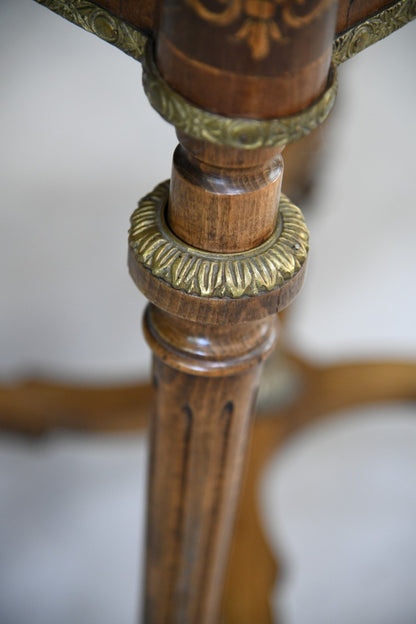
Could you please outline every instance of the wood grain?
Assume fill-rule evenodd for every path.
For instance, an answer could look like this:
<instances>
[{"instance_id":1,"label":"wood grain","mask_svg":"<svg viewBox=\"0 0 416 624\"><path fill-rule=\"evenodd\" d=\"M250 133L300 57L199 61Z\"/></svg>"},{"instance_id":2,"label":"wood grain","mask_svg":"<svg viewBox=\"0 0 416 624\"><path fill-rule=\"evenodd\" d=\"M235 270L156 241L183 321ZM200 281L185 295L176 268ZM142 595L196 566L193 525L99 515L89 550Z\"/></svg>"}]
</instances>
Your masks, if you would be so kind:
<instances>
[{"instance_id":1,"label":"wood grain","mask_svg":"<svg viewBox=\"0 0 416 624\"><path fill-rule=\"evenodd\" d=\"M162 74L171 86L189 100L212 111L227 115L260 118L278 117L295 113L306 107L321 94L326 86L335 31L337 4L334 0L307 0L302 3L286 3L283 7L259 0L242 3L232 0L224 5L195 1L179 4L172 0L166 0L161 7L157 46L158 65Z\"/></svg>"},{"instance_id":2,"label":"wood grain","mask_svg":"<svg viewBox=\"0 0 416 624\"><path fill-rule=\"evenodd\" d=\"M256 296L197 296L164 280L163 261L168 262L172 252L156 245L157 270L147 268L142 254L131 244L129 264L133 279L153 304L148 307L144 321L145 336L154 354L154 382L157 389L151 427L147 545L144 619L147 624L180 623L217 624L223 580L248 439L262 361L271 351L277 336L276 308L281 288L277 286L272 294L275 306L271 313L258 302ZM269 238L277 223L282 168L279 150L255 150L250 152L209 145L181 135L175 155L168 203L160 208L166 211L166 228L185 244L202 250L211 263L219 262L216 252L226 255L231 251L241 255ZM132 221L142 238L155 210L154 199L164 192L161 188L142 203L146 221ZM302 278L289 274L284 286L291 287L290 296L297 292ZM175 271L182 270L183 255L188 253L185 245L175 264ZM248 321L247 309L252 315Z\"/></svg>"},{"instance_id":3,"label":"wood grain","mask_svg":"<svg viewBox=\"0 0 416 624\"><path fill-rule=\"evenodd\" d=\"M312 365L286 354L289 364L295 367L300 376L300 392L285 409L269 407L267 412L259 413L254 422L242 492L238 505L222 603L223 620L225 624L268 624L272 621L269 601L271 592L279 576L281 561L277 562L265 539L258 502L258 482L264 468L272 454L293 435L304 427L312 425L323 418L337 417L339 410L379 402L416 401L416 362L361 362L322 367ZM58 430L69 430L95 432L139 431L147 425L154 393L149 385L110 387L87 387L49 382L33 381L0 386L0 426L3 431L27 435L39 435ZM282 357L276 354L269 370L270 377ZM280 405L280 396L276 393L275 406Z\"/></svg>"},{"instance_id":4,"label":"wood grain","mask_svg":"<svg viewBox=\"0 0 416 624\"><path fill-rule=\"evenodd\" d=\"M153 399L152 387L145 383L98 386L64 383L52 380L32 379L0 384L0 429L5 432L27 435L40 435L59 430L66 431L83 431L91 433L140 431L147 426ZM289 434L307 424L311 424L325 415L330 415L340 409L382 401L416 400L416 364L411 362L354 362L323 367L305 363L287 353L288 361L298 366L302 376L301 391L289 409L283 413L279 407L280 399L276 391L275 406L258 414L272 421L279 420L282 424L270 424L267 426L281 428ZM272 378L274 365L272 360L269 373Z\"/></svg>"},{"instance_id":5,"label":"wood grain","mask_svg":"<svg viewBox=\"0 0 416 624\"><path fill-rule=\"evenodd\" d=\"M114 14L141 29L150 32L157 32L160 8L160 4L154 0L94 0L94 4L109 10ZM364 20L371 15L393 3L389 0L339 0L337 12L336 31L337 34L358 23Z\"/></svg>"},{"instance_id":6,"label":"wood grain","mask_svg":"<svg viewBox=\"0 0 416 624\"><path fill-rule=\"evenodd\" d=\"M225 570L262 362L276 341L276 312L292 300L302 284L306 247L300 270L292 271L270 292L244 296L197 296L164 280L163 266L169 255L160 253L160 267L152 272L131 246L128 266L135 282L152 302L145 315L145 333L154 354L153 379L156 389L151 424L144 621L148 624L218 624ZM263 0L217 2L164 0L156 6L152 0L103 0L98 4L140 28L154 31L158 66L167 82L184 97L205 109L226 115L265 119L301 112L324 92L328 78L338 10L337 0L301 0L279 3ZM166 219L172 235L210 256L211 268L217 260L215 254L247 254L269 238L277 224L282 165L279 151L239 151L210 146L179 136L181 144L176 152ZM316 382L311 393L318 411L301 402L302 417L292 410L289 420L262 420L253 444L253 469L241 505L248 512L235 531L249 543L242 558L237 545L229 565L248 568L261 553L266 577L256 585L242 576L238 585L229 584L227 594L232 597L232 605L245 604L245 610L234 615L225 601L225 621L269 621L267 598L276 572L253 513L255 484L264 462L276 445L302 422L311 422L324 407L313 394L318 386ZM339 23L347 23L356 15L350 2ZM253 602L248 598L253 587L258 593Z\"/></svg>"},{"instance_id":7,"label":"wood grain","mask_svg":"<svg viewBox=\"0 0 416 624\"><path fill-rule=\"evenodd\" d=\"M241 150L223 147L217 147L205 142L190 139L183 135L178 135L181 143L176 150L173 159L170 196L168 211L168 222L174 232L182 241L211 252L229 253L246 251L261 244L270 237L276 226L283 167L281 148L255 150L243 155Z\"/></svg>"},{"instance_id":8,"label":"wood grain","mask_svg":"<svg viewBox=\"0 0 416 624\"><path fill-rule=\"evenodd\" d=\"M258 499L259 480L269 459L291 436L322 419L337 417L339 410L380 402L416 400L416 363L370 362L351 363L324 367L314 366L290 355L289 362L296 367L301 377L302 390L297 399L282 412L271 411L257 418L253 432L248 462L248 469L240 498L223 599L224 623L229 624L251 624L255 622L271 624L270 597L285 563L281 560L277 562L264 537Z\"/></svg>"},{"instance_id":9,"label":"wood grain","mask_svg":"<svg viewBox=\"0 0 416 624\"><path fill-rule=\"evenodd\" d=\"M272 317L242 326L209 327L176 318L150 305L145 318L145 335L154 353L153 381L157 390L155 407L151 421L146 581L144 621L150 624L169 622L212 624L217 623L223 578L243 467L251 417L257 392L262 361L274 344L276 337L276 321Z\"/></svg>"},{"instance_id":10,"label":"wood grain","mask_svg":"<svg viewBox=\"0 0 416 624\"><path fill-rule=\"evenodd\" d=\"M156 0L98 0L93 3L110 11L117 16L132 24L138 28L149 32L154 30L156 25L157 14L156 10L157 4Z\"/></svg>"},{"instance_id":11,"label":"wood grain","mask_svg":"<svg viewBox=\"0 0 416 624\"><path fill-rule=\"evenodd\" d=\"M252 408L258 383L259 366L241 375L224 378L207 378L189 375L174 370L155 358L154 375L158 390L155 416L152 420L151 431L150 490L147 541L147 586L144 622L198 622L202 624L217 623L220 597L248 436Z\"/></svg>"},{"instance_id":12,"label":"wood grain","mask_svg":"<svg viewBox=\"0 0 416 624\"><path fill-rule=\"evenodd\" d=\"M393 3L389 0L339 0L337 20L337 34L363 21L370 16Z\"/></svg>"}]
</instances>

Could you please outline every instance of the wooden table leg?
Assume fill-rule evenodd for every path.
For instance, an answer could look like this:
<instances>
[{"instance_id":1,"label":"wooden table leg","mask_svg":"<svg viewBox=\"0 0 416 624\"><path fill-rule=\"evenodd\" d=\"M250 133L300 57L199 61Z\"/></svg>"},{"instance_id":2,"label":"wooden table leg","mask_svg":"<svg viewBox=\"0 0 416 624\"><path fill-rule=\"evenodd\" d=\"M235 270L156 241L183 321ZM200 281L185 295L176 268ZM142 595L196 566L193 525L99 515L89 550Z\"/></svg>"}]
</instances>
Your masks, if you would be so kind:
<instances>
[{"instance_id":1,"label":"wooden table leg","mask_svg":"<svg viewBox=\"0 0 416 624\"><path fill-rule=\"evenodd\" d=\"M142 200L132 218L129 259L130 272L135 282L152 302L145 313L144 332L154 354L153 380L157 391L151 425L151 444L144 621L148 624L217 624L225 568L247 444L263 360L275 344L277 333L276 311L295 296L302 282L307 249L307 232L299 210L285 200L278 203L282 170L279 149L252 150L244 153L237 149L216 147L181 136L181 144L176 151L169 196L167 184L162 184ZM275 287L263 288L266 281L277 280ZM274 257L278 258L277 267L271 269Z\"/></svg>"},{"instance_id":2,"label":"wooden table leg","mask_svg":"<svg viewBox=\"0 0 416 624\"><path fill-rule=\"evenodd\" d=\"M227 344L223 342L224 329L211 328L207 331L195 324L193 337L203 338L206 352L213 350L219 355L223 352L227 358L221 371L205 369L204 374L192 374L192 363L188 362L188 372L177 369L185 364L179 359L185 354L190 359L189 349L173 353L162 342L163 323L168 323L168 329L175 327L175 321L155 308L150 308L146 315L146 333L157 354L154 360L154 383L157 389L156 409L151 424L151 446L147 549L147 585L144 622L174 622L218 623L218 604L222 589L223 574L231 533L252 413L258 387L260 368L258 361L274 342L275 320L271 318L242 329L237 326L227 332ZM190 325L178 322L176 326L178 344L189 345L191 335L180 335L180 330ZM245 356L250 346L257 352L250 362L239 362L237 352ZM201 367L200 351L195 349L192 357L196 366ZM233 358L226 354L233 342L235 348ZM262 339L259 353L259 334Z\"/></svg>"},{"instance_id":3,"label":"wooden table leg","mask_svg":"<svg viewBox=\"0 0 416 624\"><path fill-rule=\"evenodd\" d=\"M161 185L142 201L132 218L128 267L136 284L153 304L146 313L145 332L155 356L156 407L152 423L145 604L145 624L217 624L224 572L261 362L269 352L276 338L276 313L289 304L302 286L309 236L300 211L280 194L282 171L281 147L321 122L328 113L334 96L335 80L329 73L337 4L332 1L307 10L302 17L282 13L282 28L291 22L291 55L269 45L264 19L273 6L254 2L240 32L221 29L230 15L210 11L198 2L182 3L164 2L160 4L159 27L154 47L147 46L143 84L153 106L177 127L180 144L175 152L170 190ZM280 125L272 126L269 118L302 114L281 123L286 130L278 137ZM237 18L241 8L237 3L231 12L231 22ZM318 46L309 47L311 37L316 37ZM225 115L219 124L213 112ZM274 38L282 38L275 24Z\"/></svg>"},{"instance_id":4,"label":"wooden table leg","mask_svg":"<svg viewBox=\"0 0 416 624\"><path fill-rule=\"evenodd\" d=\"M133 22L153 33L156 52L154 73L145 72L145 87L151 103L166 118L194 139L183 136L177 152L169 202L161 188L144 201L133 220L130 244L130 270L135 281L152 302L146 316L146 334L154 352L154 379L157 390L156 406L152 421L145 621L150 624L169 622L213 624L217 623L221 586L261 363L271 349L276 336L275 313L290 302L299 290L303 278L307 241L299 214L286 204L277 211L281 171L280 150L271 148L295 140L321 123L330 110L336 93L334 73L329 71L335 30L349 26L349 1L346 24L337 0L289 3L251 1L226 3L212 8L199 1L144 3L146 16L141 20L139 3L125 13L125 2L40 1L88 30L113 43L136 58L142 58L145 35L131 28ZM339 62L401 25L415 15L411 7L397 2L399 19L386 18L387 25L379 22L337 39L334 58ZM260 446L270 452L274 439L267 435ZM231 148L212 148L203 143L207 140ZM102 14L103 4L113 13ZM254 497L247 497L252 510ZM262 461L255 464L257 476Z\"/></svg>"},{"instance_id":5,"label":"wooden table leg","mask_svg":"<svg viewBox=\"0 0 416 624\"><path fill-rule=\"evenodd\" d=\"M273 346L276 336L276 313L290 303L303 284L309 236L300 211L281 195L282 146L303 136L323 122L332 107L336 90L335 72L330 70L337 11L337 0L306 3L300 12L291 6L277 8L271 2L234 2L219 10L194 1L180 3L164 0L155 7L154 40L148 40L144 62L144 88L153 106L180 131L169 194L163 184L141 201L133 216L129 244L129 268L134 281L152 303L146 314L145 331L154 353L154 377L157 388L156 405L152 423L145 608L145 624L216 624L224 569L261 363ZM125 24L104 17L88 4L78 21L110 41L130 32ZM135 34L126 48L142 58L143 35Z\"/></svg>"}]
</instances>

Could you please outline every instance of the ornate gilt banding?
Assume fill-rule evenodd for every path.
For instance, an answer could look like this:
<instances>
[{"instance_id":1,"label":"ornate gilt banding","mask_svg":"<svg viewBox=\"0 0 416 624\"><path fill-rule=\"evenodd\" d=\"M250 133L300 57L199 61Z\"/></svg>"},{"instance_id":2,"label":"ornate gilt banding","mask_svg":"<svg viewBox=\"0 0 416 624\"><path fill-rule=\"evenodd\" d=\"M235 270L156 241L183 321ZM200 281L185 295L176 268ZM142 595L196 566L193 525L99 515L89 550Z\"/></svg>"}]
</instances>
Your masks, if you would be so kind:
<instances>
[{"instance_id":1,"label":"ornate gilt banding","mask_svg":"<svg viewBox=\"0 0 416 624\"><path fill-rule=\"evenodd\" d=\"M145 56L145 49L148 38L144 33L127 22L87 0L36 0L36 1L86 30L117 47L127 54L140 61L144 61L143 83L150 102L162 117L190 136L217 144L246 149L284 145L300 139L320 125L327 117L334 103L337 88L336 67L366 48L386 37L412 20L416 18L416 0L400 0L347 30L335 39L333 47L333 65L328 87L321 97L310 107L293 116L269 120L263 120L232 118L210 112L193 105L168 86L158 72L152 56L152 44L148 43L148 51Z\"/></svg>"},{"instance_id":2,"label":"ornate gilt banding","mask_svg":"<svg viewBox=\"0 0 416 624\"><path fill-rule=\"evenodd\" d=\"M115 16L108 11L87 0L36 0L36 1L80 27L109 43L117 47L140 62L143 57L147 36L138 29L134 27L127 22Z\"/></svg>"},{"instance_id":3,"label":"ornate gilt banding","mask_svg":"<svg viewBox=\"0 0 416 624\"><path fill-rule=\"evenodd\" d=\"M169 192L169 182L164 182L142 199L132 216L129 243L137 261L157 277L163 280L173 288L191 295L207 298L239 298L245 296L252 296L277 289L295 276L306 260L308 249L308 231L300 210L284 196L280 199L278 224L274 233L265 243L247 252L236 254L219 254L207 253L185 244L172 233L165 220L165 213Z\"/></svg>"},{"instance_id":4,"label":"ornate gilt banding","mask_svg":"<svg viewBox=\"0 0 416 624\"><path fill-rule=\"evenodd\" d=\"M335 101L337 86L337 79L336 70L331 72L329 84L322 96L308 108L295 115L269 120L261 120L242 118L234 118L212 113L192 104L172 89L159 73L153 58L153 47L149 41L143 61L143 86L149 101L158 113L167 121L186 134L200 140L206 140L214 144L225 145L236 148L253 149L262 147L281 146L298 140L319 126L327 117Z\"/></svg>"},{"instance_id":5,"label":"ornate gilt banding","mask_svg":"<svg viewBox=\"0 0 416 624\"><path fill-rule=\"evenodd\" d=\"M147 35L129 23L115 16L108 11L87 0L34 0L66 19L117 47L137 60L142 60L147 39ZM381 40L416 18L416 0L399 0L362 22L351 27L335 39L333 49L333 61L335 65L339 65L371 45Z\"/></svg>"},{"instance_id":6,"label":"ornate gilt banding","mask_svg":"<svg viewBox=\"0 0 416 624\"><path fill-rule=\"evenodd\" d=\"M340 64L351 58L368 47L383 39L416 18L416 0L401 0L391 5L357 25L344 32L335 40L333 48L333 60L336 65Z\"/></svg>"}]
</instances>

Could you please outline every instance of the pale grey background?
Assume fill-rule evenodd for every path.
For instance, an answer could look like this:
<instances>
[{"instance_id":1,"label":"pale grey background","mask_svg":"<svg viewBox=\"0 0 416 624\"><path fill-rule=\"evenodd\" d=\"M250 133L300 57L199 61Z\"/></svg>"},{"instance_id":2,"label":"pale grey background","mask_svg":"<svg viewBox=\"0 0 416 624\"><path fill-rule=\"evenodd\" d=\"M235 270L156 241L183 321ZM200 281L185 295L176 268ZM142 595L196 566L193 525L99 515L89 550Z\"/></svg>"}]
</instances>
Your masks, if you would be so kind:
<instances>
[{"instance_id":1,"label":"pale grey background","mask_svg":"<svg viewBox=\"0 0 416 624\"><path fill-rule=\"evenodd\" d=\"M4 1L0 5L0 59L2 92L0 108L1 192L0 223L0 374L5 381L36 373L87 382L132 379L145 376L150 357L139 330L144 301L129 279L125 262L127 221L139 197L169 175L175 133L150 109L141 90L139 64L28 0ZM415 23L341 68L340 96L326 148L325 173L308 215L312 245L307 283L292 313L288 340L305 358L326 362L373 357L416 357L415 233L416 221L414 140L416 135ZM416 425L414 405L398 405L351 411L296 438L269 466L260 495L272 544L280 546L291 565L281 592L273 601L287 624L413 624L416 620ZM136 616L141 569L146 440L138 436L80 436L61 434L34 443L6 436L0 442L0 623L5 624L132 624Z\"/></svg>"}]
</instances>

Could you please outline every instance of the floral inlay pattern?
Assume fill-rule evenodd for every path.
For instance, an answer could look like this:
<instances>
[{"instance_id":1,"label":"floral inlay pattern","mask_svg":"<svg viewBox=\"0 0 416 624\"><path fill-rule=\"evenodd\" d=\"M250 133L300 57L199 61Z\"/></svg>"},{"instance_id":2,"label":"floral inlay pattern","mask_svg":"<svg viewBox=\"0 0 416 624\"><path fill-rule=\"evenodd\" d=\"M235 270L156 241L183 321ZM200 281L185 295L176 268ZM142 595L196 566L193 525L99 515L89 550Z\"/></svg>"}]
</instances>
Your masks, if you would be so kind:
<instances>
[{"instance_id":1,"label":"floral inlay pattern","mask_svg":"<svg viewBox=\"0 0 416 624\"><path fill-rule=\"evenodd\" d=\"M249 47L253 59L260 61L264 59L269 55L272 41L284 43L290 41L290 30L306 26L320 15L332 4L334 0L317 0L309 9L307 0L219 0L219 4L224 6L222 11L213 11L204 4L204 0L186 0L189 6L204 20L219 26L228 26L234 22L243 18L243 22L239 27L234 36L235 41L245 41ZM279 15L279 25L276 19Z\"/></svg>"}]
</instances>

